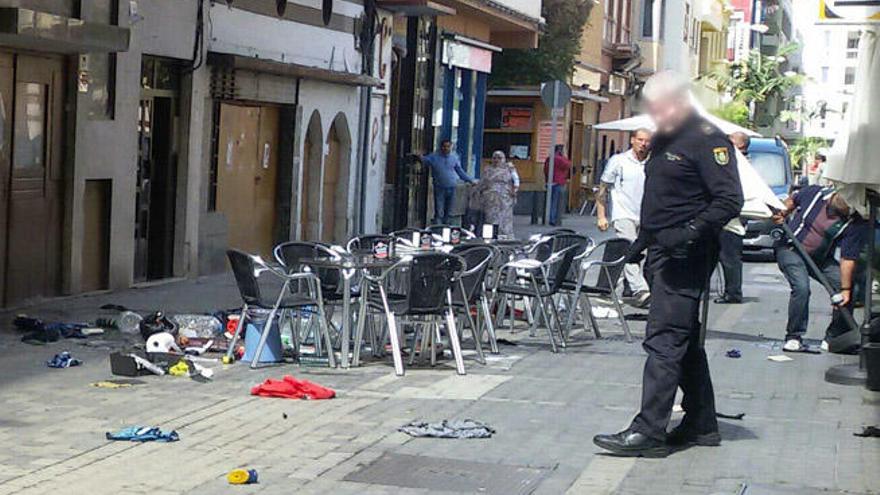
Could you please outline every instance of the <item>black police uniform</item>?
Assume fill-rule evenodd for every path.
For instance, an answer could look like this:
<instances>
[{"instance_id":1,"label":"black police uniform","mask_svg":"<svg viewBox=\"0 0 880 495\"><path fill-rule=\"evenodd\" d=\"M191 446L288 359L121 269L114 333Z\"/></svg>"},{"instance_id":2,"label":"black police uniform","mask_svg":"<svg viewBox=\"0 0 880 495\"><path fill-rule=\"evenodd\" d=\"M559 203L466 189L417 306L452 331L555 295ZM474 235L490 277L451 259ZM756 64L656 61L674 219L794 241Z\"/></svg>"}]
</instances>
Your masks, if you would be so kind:
<instances>
[{"instance_id":1,"label":"black police uniform","mask_svg":"<svg viewBox=\"0 0 880 495\"><path fill-rule=\"evenodd\" d=\"M673 135L655 135L646 169L645 191L641 211L641 234L636 243L648 247L646 270L650 277L652 299L643 346L648 355L644 370L641 410L631 425L632 430L658 440L664 440L677 388L682 387L686 427L696 434L717 432L713 390L705 353L699 341L699 311L700 297L719 253L715 242L721 227L741 212L743 198L733 147L726 134L694 113Z\"/></svg>"}]
</instances>

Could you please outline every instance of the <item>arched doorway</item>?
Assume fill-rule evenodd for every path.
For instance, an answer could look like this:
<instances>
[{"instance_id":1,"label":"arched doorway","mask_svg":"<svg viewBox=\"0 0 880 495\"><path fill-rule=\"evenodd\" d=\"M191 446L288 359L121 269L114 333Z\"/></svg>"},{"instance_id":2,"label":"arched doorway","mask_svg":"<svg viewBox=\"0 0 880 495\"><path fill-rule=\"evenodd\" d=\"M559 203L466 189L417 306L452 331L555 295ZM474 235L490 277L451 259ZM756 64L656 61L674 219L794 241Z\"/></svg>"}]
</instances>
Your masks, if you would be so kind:
<instances>
[{"instance_id":1,"label":"arched doorway","mask_svg":"<svg viewBox=\"0 0 880 495\"><path fill-rule=\"evenodd\" d=\"M301 238L305 240L320 240L319 218L321 187L321 177L323 149L323 141L321 119L319 112L315 110L310 117L305 136L303 148L302 171L302 186L300 210L300 220L302 227Z\"/></svg>"},{"instance_id":2,"label":"arched doorway","mask_svg":"<svg viewBox=\"0 0 880 495\"><path fill-rule=\"evenodd\" d=\"M351 138L346 117L341 111L334 119L329 131L327 139L327 154L324 161L323 190L321 239L326 242L342 243L346 240L349 225L348 216L348 195L350 174Z\"/></svg>"}]
</instances>

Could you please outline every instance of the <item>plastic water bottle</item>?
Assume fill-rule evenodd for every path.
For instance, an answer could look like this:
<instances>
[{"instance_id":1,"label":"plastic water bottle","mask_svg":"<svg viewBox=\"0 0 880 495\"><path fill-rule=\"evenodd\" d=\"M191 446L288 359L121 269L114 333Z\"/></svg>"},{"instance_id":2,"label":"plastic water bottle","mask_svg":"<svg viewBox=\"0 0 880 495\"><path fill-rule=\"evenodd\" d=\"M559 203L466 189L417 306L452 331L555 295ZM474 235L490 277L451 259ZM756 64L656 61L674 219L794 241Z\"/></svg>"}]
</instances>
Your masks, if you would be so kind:
<instances>
[{"instance_id":1,"label":"plastic water bottle","mask_svg":"<svg viewBox=\"0 0 880 495\"><path fill-rule=\"evenodd\" d=\"M140 324L143 319L140 315L131 311L121 311L115 322L117 329L126 334L137 334L140 330Z\"/></svg>"}]
</instances>

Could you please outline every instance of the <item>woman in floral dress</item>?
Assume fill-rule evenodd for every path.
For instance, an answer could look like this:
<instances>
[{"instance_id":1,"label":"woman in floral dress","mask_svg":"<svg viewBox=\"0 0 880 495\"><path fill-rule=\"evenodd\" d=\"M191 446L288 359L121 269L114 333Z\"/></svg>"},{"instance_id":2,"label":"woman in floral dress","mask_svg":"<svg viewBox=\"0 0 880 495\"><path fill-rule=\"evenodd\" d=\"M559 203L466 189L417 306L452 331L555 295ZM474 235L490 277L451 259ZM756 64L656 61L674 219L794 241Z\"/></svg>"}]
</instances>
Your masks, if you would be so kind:
<instances>
[{"instance_id":1,"label":"woman in floral dress","mask_svg":"<svg viewBox=\"0 0 880 495\"><path fill-rule=\"evenodd\" d=\"M505 154L501 151L494 151L490 164L482 170L479 185L481 200L485 223L498 225L499 235L513 236L513 211L519 184L519 178L514 165L506 160Z\"/></svg>"}]
</instances>

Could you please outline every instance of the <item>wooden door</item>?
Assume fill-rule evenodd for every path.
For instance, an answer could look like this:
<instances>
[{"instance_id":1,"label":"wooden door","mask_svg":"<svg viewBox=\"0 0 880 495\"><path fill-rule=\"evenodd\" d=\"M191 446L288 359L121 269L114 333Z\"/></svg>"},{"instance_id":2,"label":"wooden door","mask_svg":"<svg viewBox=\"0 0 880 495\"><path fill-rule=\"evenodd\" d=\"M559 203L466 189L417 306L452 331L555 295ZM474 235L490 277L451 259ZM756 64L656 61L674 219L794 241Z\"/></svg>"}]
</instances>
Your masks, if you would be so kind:
<instances>
[{"instance_id":1,"label":"wooden door","mask_svg":"<svg viewBox=\"0 0 880 495\"><path fill-rule=\"evenodd\" d=\"M13 303L39 296L50 296L59 294L62 239L63 173L62 167L63 69L62 60L54 58L16 55L13 114L11 175L9 196L6 280L6 302Z\"/></svg>"},{"instance_id":2,"label":"wooden door","mask_svg":"<svg viewBox=\"0 0 880 495\"><path fill-rule=\"evenodd\" d=\"M280 113L278 107L259 107L258 165L255 169L254 184L254 200L253 217L255 241L264 252L271 252L275 243L277 177L279 140L279 117Z\"/></svg>"},{"instance_id":3,"label":"wooden door","mask_svg":"<svg viewBox=\"0 0 880 495\"><path fill-rule=\"evenodd\" d=\"M340 201L344 202L347 199L338 197L337 191L340 178L340 171L341 145L334 122L328 134L328 152L324 162L323 187L323 204L321 210L322 225L321 240L325 242L333 242L339 240L334 238L335 234L337 205Z\"/></svg>"},{"instance_id":4,"label":"wooden door","mask_svg":"<svg viewBox=\"0 0 880 495\"><path fill-rule=\"evenodd\" d=\"M271 254L274 242L275 206L275 195L277 164L278 115L277 108L266 112L266 123L261 116L265 108L221 103L220 117L217 195L217 210L225 214L227 221L229 247L266 256Z\"/></svg>"}]
</instances>

